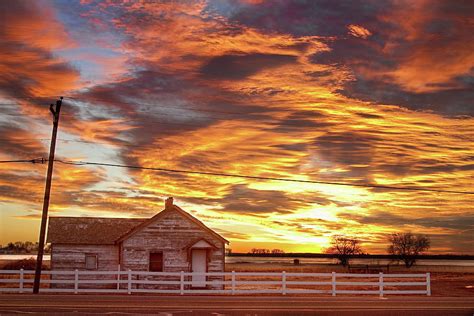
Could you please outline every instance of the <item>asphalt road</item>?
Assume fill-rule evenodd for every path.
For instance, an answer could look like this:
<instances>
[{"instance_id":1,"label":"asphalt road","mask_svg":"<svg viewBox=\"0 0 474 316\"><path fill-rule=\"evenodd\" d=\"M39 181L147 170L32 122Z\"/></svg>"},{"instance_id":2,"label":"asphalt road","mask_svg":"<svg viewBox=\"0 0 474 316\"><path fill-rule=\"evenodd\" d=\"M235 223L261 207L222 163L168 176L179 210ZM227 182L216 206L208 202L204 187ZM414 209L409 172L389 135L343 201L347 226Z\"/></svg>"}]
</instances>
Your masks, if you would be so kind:
<instances>
[{"instance_id":1,"label":"asphalt road","mask_svg":"<svg viewBox=\"0 0 474 316\"><path fill-rule=\"evenodd\" d=\"M391 297L382 299L371 297L316 297L278 296L156 296L120 295L68 295L46 294L37 295L23 294L0 294L0 315L62 315L66 314L81 315L188 315L246 315L250 316L267 315L364 315L372 316L379 315L402 315L407 316L440 315L474 315L474 298L464 297L449 298L435 297Z\"/></svg>"}]
</instances>

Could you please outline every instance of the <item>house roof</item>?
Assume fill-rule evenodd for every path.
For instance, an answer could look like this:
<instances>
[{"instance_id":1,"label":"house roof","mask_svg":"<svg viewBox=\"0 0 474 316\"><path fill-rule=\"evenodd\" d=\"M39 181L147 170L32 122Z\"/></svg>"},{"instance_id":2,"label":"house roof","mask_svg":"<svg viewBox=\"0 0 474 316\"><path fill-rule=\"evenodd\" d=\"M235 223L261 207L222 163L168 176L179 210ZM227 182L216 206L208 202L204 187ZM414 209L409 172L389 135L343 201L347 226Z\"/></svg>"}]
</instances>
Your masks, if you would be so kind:
<instances>
[{"instance_id":1,"label":"house roof","mask_svg":"<svg viewBox=\"0 0 474 316\"><path fill-rule=\"evenodd\" d=\"M115 244L115 241L127 232L148 219L118 218L81 217L50 217L49 221L47 242L59 244Z\"/></svg>"},{"instance_id":2,"label":"house roof","mask_svg":"<svg viewBox=\"0 0 474 316\"><path fill-rule=\"evenodd\" d=\"M169 212L173 210L178 212L186 218L190 220L223 242L228 244L229 242L216 232L209 228L196 218L175 205L171 205L151 218L110 218L88 217L50 217L48 227L48 233L47 242L59 244L114 244L126 239L146 226Z\"/></svg>"},{"instance_id":3,"label":"house roof","mask_svg":"<svg viewBox=\"0 0 474 316\"><path fill-rule=\"evenodd\" d=\"M171 211L176 211L182 215L186 218L193 222L223 242L229 245L229 241L208 227L199 220L179 207L175 205L167 205L166 208L154 216L135 227L133 229L126 233L117 240L117 242L123 241L149 224L163 216L167 213Z\"/></svg>"}]
</instances>

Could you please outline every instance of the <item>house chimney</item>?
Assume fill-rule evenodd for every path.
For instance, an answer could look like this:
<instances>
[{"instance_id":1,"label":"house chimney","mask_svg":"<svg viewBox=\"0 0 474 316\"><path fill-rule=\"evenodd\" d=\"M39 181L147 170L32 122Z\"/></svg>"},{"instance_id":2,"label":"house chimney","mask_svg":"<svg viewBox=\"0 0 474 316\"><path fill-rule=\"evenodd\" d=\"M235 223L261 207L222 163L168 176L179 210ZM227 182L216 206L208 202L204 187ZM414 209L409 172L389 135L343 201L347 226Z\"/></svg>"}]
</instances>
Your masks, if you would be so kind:
<instances>
[{"instance_id":1,"label":"house chimney","mask_svg":"<svg viewBox=\"0 0 474 316\"><path fill-rule=\"evenodd\" d=\"M171 208L173 205L173 197L170 197L166 199L165 202L165 209Z\"/></svg>"}]
</instances>

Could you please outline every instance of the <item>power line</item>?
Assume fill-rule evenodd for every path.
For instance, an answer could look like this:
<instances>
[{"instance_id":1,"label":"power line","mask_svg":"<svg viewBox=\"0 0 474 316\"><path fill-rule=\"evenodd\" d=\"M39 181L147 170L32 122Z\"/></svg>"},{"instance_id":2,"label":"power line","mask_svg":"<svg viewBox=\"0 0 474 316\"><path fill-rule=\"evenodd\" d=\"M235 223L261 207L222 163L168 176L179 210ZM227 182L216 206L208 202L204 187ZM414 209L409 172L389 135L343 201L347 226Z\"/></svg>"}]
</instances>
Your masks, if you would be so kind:
<instances>
[{"instance_id":1,"label":"power line","mask_svg":"<svg viewBox=\"0 0 474 316\"><path fill-rule=\"evenodd\" d=\"M384 189L391 190L420 191L429 192L446 193L463 194L474 195L474 192L457 191L451 190L437 189L393 186L369 184L355 184L340 182L293 179L274 177L255 176L238 174L229 173L213 172L197 171L181 169L174 169L150 167L106 163L102 163L85 161L66 161L57 159L56 161L64 164L77 165L88 165L112 167L146 170L158 171L174 173L179 173L203 175L225 177L230 177L259 180L265 180L289 182L316 184L322 184L344 186L363 187Z\"/></svg>"},{"instance_id":2,"label":"power line","mask_svg":"<svg viewBox=\"0 0 474 316\"><path fill-rule=\"evenodd\" d=\"M175 173L181 173L202 175L226 177L230 177L259 180L265 180L289 182L300 183L333 185L343 186L362 187L383 189L390 190L421 191L425 192L448 193L459 194L474 195L474 192L424 188L394 186L370 184L356 184L340 182L294 179L271 177L255 176L229 173L213 172L197 171L181 169L174 169L150 167L106 163L102 163L85 161L68 161L57 159L54 160L57 162L70 165L82 166L87 165L113 167L157 171ZM49 160L42 158L35 158L37 159L0 161L0 163L44 163Z\"/></svg>"},{"instance_id":3,"label":"power line","mask_svg":"<svg viewBox=\"0 0 474 316\"><path fill-rule=\"evenodd\" d=\"M16 160L6 160L0 161L0 163L44 163L45 160L42 158L34 158L36 159L32 159Z\"/></svg>"}]
</instances>

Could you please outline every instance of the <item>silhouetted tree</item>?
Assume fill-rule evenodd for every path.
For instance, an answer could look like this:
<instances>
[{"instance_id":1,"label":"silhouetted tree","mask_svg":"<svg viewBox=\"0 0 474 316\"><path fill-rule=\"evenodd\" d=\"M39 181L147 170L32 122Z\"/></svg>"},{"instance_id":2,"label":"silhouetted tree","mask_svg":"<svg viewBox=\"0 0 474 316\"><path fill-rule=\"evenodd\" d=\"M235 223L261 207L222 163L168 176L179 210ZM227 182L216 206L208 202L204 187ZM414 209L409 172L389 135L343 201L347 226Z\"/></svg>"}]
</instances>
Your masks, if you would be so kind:
<instances>
[{"instance_id":1,"label":"silhouetted tree","mask_svg":"<svg viewBox=\"0 0 474 316\"><path fill-rule=\"evenodd\" d=\"M250 252L252 254L266 254L270 253L270 250L269 249L257 248L252 248Z\"/></svg>"},{"instance_id":2,"label":"silhouetted tree","mask_svg":"<svg viewBox=\"0 0 474 316\"><path fill-rule=\"evenodd\" d=\"M348 237L340 235L333 235L331 242L331 246L326 251L326 253L335 254L340 263L345 267L349 264L349 260L352 255L363 253L360 244L360 240L356 239L357 238Z\"/></svg>"},{"instance_id":3,"label":"silhouetted tree","mask_svg":"<svg viewBox=\"0 0 474 316\"><path fill-rule=\"evenodd\" d=\"M274 249L270 252L273 254L284 254L285 252L283 250L279 249Z\"/></svg>"},{"instance_id":4,"label":"silhouetted tree","mask_svg":"<svg viewBox=\"0 0 474 316\"><path fill-rule=\"evenodd\" d=\"M0 248L1 252L17 254L24 253L32 253L37 252L38 248L38 242L34 243L30 241L23 242L19 241L15 242L10 242L5 246L4 247L0 246ZM45 253L49 253L50 251L50 244L46 244L48 245L45 245Z\"/></svg>"},{"instance_id":5,"label":"silhouetted tree","mask_svg":"<svg viewBox=\"0 0 474 316\"><path fill-rule=\"evenodd\" d=\"M416 261L416 257L424 251L428 250L430 247L430 241L428 237L424 235L416 235L410 232L405 233L394 233L388 236L389 243L391 243L387 249L389 253L396 256L401 260L403 260L407 268L410 268Z\"/></svg>"}]
</instances>

